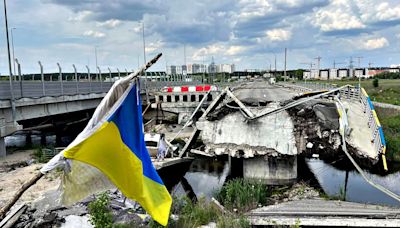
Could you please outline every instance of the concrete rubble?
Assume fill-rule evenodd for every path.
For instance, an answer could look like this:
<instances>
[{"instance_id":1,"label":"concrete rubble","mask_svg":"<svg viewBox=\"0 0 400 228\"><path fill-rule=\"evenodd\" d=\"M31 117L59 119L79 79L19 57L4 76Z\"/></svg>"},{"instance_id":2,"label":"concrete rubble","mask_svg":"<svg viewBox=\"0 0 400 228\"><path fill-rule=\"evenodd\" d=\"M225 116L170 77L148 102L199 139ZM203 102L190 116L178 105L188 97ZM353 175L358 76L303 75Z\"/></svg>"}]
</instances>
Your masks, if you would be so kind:
<instances>
[{"instance_id":1,"label":"concrete rubble","mask_svg":"<svg viewBox=\"0 0 400 228\"><path fill-rule=\"evenodd\" d=\"M17 228L40 227L94 227L89 223L88 204L96 199L93 195L82 201L71 206L62 206L56 205L55 197L57 197L57 192L50 192L46 194L45 198L27 205L22 214L18 218L12 226ZM118 190L108 191L108 195L110 199L110 206L113 216L114 223L134 224L143 225L143 226L147 224L149 220L149 216L144 216L145 220L137 214L145 214L142 208L135 202L129 199L125 199Z\"/></svg>"}]
</instances>

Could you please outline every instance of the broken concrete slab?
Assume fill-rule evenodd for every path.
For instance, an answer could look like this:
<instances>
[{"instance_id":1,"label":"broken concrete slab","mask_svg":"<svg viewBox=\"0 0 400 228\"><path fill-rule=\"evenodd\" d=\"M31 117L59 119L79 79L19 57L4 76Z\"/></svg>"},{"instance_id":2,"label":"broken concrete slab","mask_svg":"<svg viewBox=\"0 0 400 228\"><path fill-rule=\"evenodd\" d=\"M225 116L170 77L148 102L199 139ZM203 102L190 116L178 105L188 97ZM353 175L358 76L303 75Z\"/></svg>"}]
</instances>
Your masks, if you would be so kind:
<instances>
[{"instance_id":1,"label":"broken concrete slab","mask_svg":"<svg viewBox=\"0 0 400 228\"><path fill-rule=\"evenodd\" d=\"M240 112L236 111L225 115L222 119L213 121L208 121L202 118L196 123L197 128L201 131L201 137L206 146L205 152L218 155L225 154L229 154L230 156L247 158L267 154L276 156L280 154L291 155L297 155L297 150L295 144L295 138L293 133L294 127L291 119L287 112L282 112L276 115L266 116L254 121L246 122L246 118ZM249 108L253 113L257 114L267 109L272 110L277 108L278 103L270 103L264 108Z\"/></svg>"}]
</instances>

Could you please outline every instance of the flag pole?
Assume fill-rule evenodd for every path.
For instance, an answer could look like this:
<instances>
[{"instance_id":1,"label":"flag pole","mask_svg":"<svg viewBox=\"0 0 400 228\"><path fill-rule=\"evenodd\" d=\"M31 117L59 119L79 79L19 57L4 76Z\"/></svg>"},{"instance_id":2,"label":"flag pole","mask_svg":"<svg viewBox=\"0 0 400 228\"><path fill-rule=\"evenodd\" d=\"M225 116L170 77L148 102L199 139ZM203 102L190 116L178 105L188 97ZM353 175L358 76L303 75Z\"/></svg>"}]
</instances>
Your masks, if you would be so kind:
<instances>
[{"instance_id":1,"label":"flag pole","mask_svg":"<svg viewBox=\"0 0 400 228\"><path fill-rule=\"evenodd\" d=\"M44 176L44 173L40 172L39 171L36 175L31 178L28 182L24 183L18 191L14 194L13 198L8 201L4 207L0 209L0 220L2 220L10 209L18 200L26 190L27 190L33 185L40 179ZM136 72L126 78L121 80L128 80L130 81L136 79L138 75L145 71L158 61L158 60L162 55L162 53L157 54L153 59L148 62L140 69Z\"/></svg>"}]
</instances>

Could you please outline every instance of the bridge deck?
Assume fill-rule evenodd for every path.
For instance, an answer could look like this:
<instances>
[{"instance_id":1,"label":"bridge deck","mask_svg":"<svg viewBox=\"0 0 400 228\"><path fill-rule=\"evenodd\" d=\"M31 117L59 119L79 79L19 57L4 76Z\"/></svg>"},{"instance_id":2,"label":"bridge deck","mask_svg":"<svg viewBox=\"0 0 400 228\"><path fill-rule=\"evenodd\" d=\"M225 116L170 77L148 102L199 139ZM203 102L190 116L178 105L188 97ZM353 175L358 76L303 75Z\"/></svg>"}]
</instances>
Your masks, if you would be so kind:
<instances>
[{"instance_id":1,"label":"bridge deck","mask_svg":"<svg viewBox=\"0 0 400 228\"><path fill-rule=\"evenodd\" d=\"M249 218L252 225L271 225L275 226L280 225L284 225L319 226L334 226L367 227L380 227L387 226L391 227L400 225L400 210L397 208L393 208L384 206L372 205L341 201L332 201L320 199L309 199L305 200L287 202L260 208L254 210L249 213Z\"/></svg>"},{"instance_id":2,"label":"bridge deck","mask_svg":"<svg viewBox=\"0 0 400 228\"><path fill-rule=\"evenodd\" d=\"M357 148L363 155L373 159L378 159L378 154L373 145L369 140L371 136L371 131L368 126L368 116L364 113L363 108L361 103L357 101L345 101L343 102L347 109L347 111L349 126L352 130L349 139L349 143Z\"/></svg>"}]
</instances>

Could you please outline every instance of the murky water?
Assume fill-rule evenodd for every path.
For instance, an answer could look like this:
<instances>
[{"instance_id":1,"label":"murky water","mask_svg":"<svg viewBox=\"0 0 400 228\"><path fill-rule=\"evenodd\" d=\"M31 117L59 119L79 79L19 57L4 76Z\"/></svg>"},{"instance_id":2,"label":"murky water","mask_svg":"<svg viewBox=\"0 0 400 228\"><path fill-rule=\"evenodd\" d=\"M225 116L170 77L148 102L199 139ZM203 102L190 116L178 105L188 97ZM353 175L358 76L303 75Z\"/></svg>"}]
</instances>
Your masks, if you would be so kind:
<instances>
[{"instance_id":1,"label":"murky water","mask_svg":"<svg viewBox=\"0 0 400 228\"><path fill-rule=\"evenodd\" d=\"M339 169L332 165L322 160L316 159L305 158L304 165L299 165L298 174L298 181L303 181L310 182L310 178L327 194L331 196L337 196L344 193L346 200L354 202L391 205L400 207L400 203L368 184L355 169L348 171ZM230 170L229 164L227 158L223 157L219 159L211 159L199 158L193 161L189 168L186 172L180 172L183 176L175 176L167 175L167 178L179 178L180 182L171 188L175 195L181 195L185 194L194 195L198 197L203 196L207 198L211 198L215 191L219 190L227 180L240 176L240 172L237 172L241 165L233 166L235 170ZM395 193L400 195L400 169L399 171L383 176L369 173L365 171L368 177L374 182L381 185ZM6 146L21 147L25 146L25 135L6 136ZM46 139L47 145L55 145L55 135L47 135ZM33 145L40 145L40 135L32 135L32 141ZM61 138L63 143L67 144L74 138L65 136ZM303 173L307 173L306 178L304 177Z\"/></svg>"},{"instance_id":2,"label":"murky water","mask_svg":"<svg viewBox=\"0 0 400 228\"><path fill-rule=\"evenodd\" d=\"M340 170L329 164L321 160L313 159L306 159L307 164L325 193L329 195L339 195L340 191L344 191L345 197L347 201L358 202L362 203L383 204L396 206L400 206L399 202L388 196L366 182L359 173L355 170L350 171ZM400 195L400 171L384 176L369 173L368 171L365 171L367 177L374 182L383 186L396 194Z\"/></svg>"},{"instance_id":3,"label":"murky water","mask_svg":"<svg viewBox=\"0 0 400 228\"><path fill-rule=\"evenodd\" d=\"M230 173L228 161L223 160L209 159L197 159L192 162L189 169L184 175L182 179L173 189L174 194L179 195L183 195L189 191L191 191L198 197L203 196L207 198L211 198L215 191L219 190L223 185L227 179Z\"/></svg>"},{"instance_id":4,"label":"murky water","mask_svg":"<svg viewBox=\"0 0 400 228\"><path fill-rule=\"evenodd\" d=\"M311 182L317 183L328 196L338 196L340 191L344 192L347 201L376 204L382 204L396 206L400 207L400 203L368 184L355 170L351 171L341 170L322 160L305 158L306 167L299 165L299 176L298 181L310 182L310 175L307 174L307 180L302 173L311 172L313 180ZM198 197L201 196L208 198L212 197L214 192L221 188L225 182L233 177L227 160L203 159L195 159L183 177L186 183L179 182L173 189L174 194L178 195L182 195L191 191ZM400 195L400 171L384 176L369 173L366 171L367 176L374 182L379 184ZM348 173L346 185L346 172Z\"/></svg>"}]
</instances>

